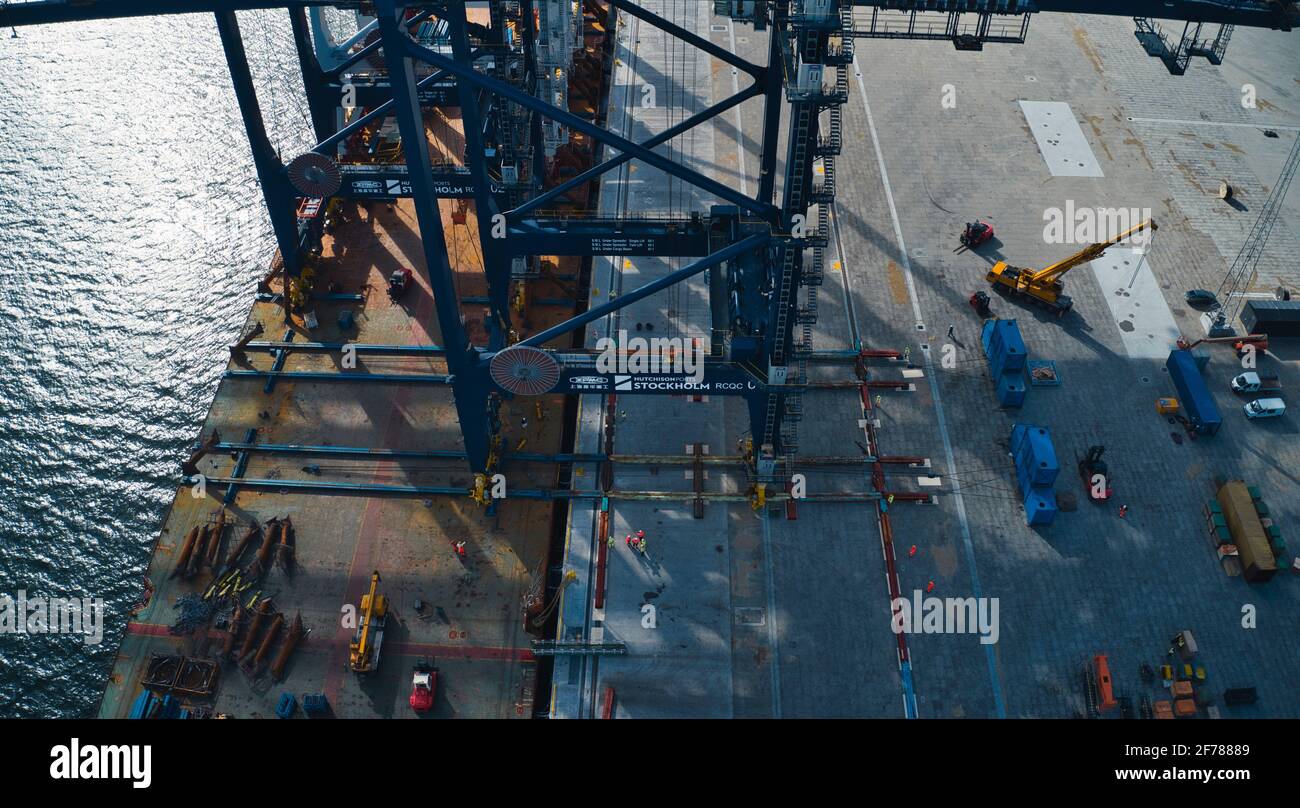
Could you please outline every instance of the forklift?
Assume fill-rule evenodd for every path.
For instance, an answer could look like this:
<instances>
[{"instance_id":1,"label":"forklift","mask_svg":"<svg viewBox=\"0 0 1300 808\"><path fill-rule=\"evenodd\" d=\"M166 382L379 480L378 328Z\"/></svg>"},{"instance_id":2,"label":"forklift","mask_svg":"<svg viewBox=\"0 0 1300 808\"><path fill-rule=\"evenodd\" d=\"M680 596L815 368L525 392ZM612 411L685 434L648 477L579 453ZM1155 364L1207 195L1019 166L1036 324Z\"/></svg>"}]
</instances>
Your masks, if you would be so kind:
<instances>
[{"instance_id":1,"label":"forklift","mask_svg":"<svg viewBox=\"0 0 1300 808\"><path fill-rule=\"evenodd\" d=\"M990 223L980 220L974 222L966 223L960 239L960 246L953 252L960 252L968 249L972 249L990 240L994 234L994 228Z\"/></svg>"},{"instance_id":2,"label":"forklift","mask_svg":"<svg viewBox=\"0 0 1300 808\"><path fill-rule=\"evenodd\" d=\"M412 683L412 690L408 700L409 705L414 712L423 714L432 710L436 694L438 669L427 661L422 661L413 668Z\"/></svg>"},{"instance_id":3,"label":"forklift","mask_svg":"<svg viewBox=\"0 0 1300 808\"><path fill-rule=\"evenodd\" d=\"M1107 465L1102 458L1106 448L1101 445L1092 445L1088 450L1084 458L1078 462L1078 469L1086 492L1090 500L1097 503L1104 503L1110 500L1113 495L1113 491ZM1094 481L1099 475L1101 479L1099 487Z\"/></svg>"}]
</instances>

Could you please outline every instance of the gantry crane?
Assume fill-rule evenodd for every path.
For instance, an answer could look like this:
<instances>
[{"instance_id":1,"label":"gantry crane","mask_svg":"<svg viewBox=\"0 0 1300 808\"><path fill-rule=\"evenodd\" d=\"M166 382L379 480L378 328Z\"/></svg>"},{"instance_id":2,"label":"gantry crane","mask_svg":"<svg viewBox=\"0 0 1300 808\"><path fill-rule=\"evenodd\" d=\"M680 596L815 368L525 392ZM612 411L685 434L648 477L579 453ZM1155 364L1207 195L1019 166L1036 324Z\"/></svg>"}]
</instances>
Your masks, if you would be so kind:
<instances>
[{"instance_id":1,"label":"gantry crane","mask_svg":"<svg viewBox=\"0 0 1300 808\"><path fill-rule=\"evenodd\" d=\"M303 200L358 199L366 204L410 198L415 213L427 277L468 467L474 475L491 472L502 396L592 393L589 356L559 352L553 342L629 305L709 271L712 343L705 381L712 393L746 399L758 476L771 485L794 460L813 332L836 188L834 159L842 150L851 76L868 66L854 61L856 39L948 40L961 50L1024 42L1033 14L1072 12L1290 30L1300 25L1296 0L1135 0L1101 3L1091 0L926 0L714 0L713 10L769 34L766 57L752 61L669 19L641 0L487 0L487 26L459 0L35 0L0 2L0 24L11 26L202 12L214 15L278 251L274 264L288 288L311 292L303 275L317 253L324 217L298 218ZM752 84L639 142L569 107L567 90L589 21L609 33L631 17L751 78ZM514 343L510 287L543 256L692 258L691 264ZM273 7L288 10L316 146L285 163L267 133L236 12ZM634 160L697 189L703 203L684 213L654 211L591 220L554 214L552 203ZM659 148L751 99L764 105L762 136L757 138L757 194L665 155ZM484 340L471 340L446 243L440 199L472 199L478 220L504 223L504 231L479 229L488 301ZM423 120L427 108L458 108L465 138L463 153L434 161ZM599 144L603 159L552 185L557 149L570 131ZM333 40L319 6L357 12L359 31L342 43ZM386 130L390 149L382 162L349 146ZM1060 293L1058 264L1055 282L1037 290L1036 298L1063 312L1069 302ZM1004 266L1002 284L1018 290L1020 271ZM647 395L678 395L680 390L630 390ZM614 60L601 47L587 58ZM280 350L253 342L240 350Z\"/></svg>"},{"instance_id":2,"label":"gantry crane","mask_svg":"<svg viewBox=\"0 0 1300 808\"><path fill-rule=\"evenodd\" d=\"M1147 219L1136 226L1108 241L1093 244L1059 262L1037 271L1031 269L1012 266L1001 260L988 271L986 278L996 290L1009 292L1030 300L1048 309L1061 318L1072 308L1072 299L1063 294L1064 288L1063 276L1073 268L1099 258L1111 247L1147 229L1154 231L1158 228L1153 220Z\"/></svg>"}]
</instances>

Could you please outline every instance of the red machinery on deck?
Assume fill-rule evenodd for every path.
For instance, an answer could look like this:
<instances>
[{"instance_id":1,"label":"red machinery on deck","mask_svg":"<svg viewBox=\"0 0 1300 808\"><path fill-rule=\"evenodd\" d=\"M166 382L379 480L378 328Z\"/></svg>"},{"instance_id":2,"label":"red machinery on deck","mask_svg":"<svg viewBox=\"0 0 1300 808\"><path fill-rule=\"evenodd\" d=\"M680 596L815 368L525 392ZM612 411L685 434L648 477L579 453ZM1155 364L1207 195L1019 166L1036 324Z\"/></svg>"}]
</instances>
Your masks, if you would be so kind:
<instances>
[{"instance_id":1,"label":"red machinery on deck","mask_svg":"<svg viewBox=\"0 0 1300 808\"><path fill-rule=\"evenodd\" d=\"M436 694L437 678L438 669L425 663L416 666L413 672L412 691L408 701L410 706L416 713L426 713L432 709Z\"/></svg>"},{"instance_id":2,"label":"red machinery on deck","mask_svg":"<svg viewBox=\"0 0 1300 808\"><path fill-rule=\"evenodd\" d=\"M973 222L967 223L960 238L961 248L972 249L986 242L994 236L994 228L990 223L980 220Z\"/></svg>"}]
</instances>

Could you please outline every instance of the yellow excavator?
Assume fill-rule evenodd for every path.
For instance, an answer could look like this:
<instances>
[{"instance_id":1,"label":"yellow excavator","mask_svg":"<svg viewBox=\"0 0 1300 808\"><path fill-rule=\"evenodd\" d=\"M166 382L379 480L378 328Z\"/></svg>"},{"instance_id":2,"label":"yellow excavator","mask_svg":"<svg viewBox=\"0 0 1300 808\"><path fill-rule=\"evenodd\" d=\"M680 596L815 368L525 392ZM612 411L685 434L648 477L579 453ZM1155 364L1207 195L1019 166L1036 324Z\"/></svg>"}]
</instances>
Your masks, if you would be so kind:
<instances>
[{"instance_id":1,"label":"yellow excavator","mask_svg":"<svg viewBox=\"0 0 1300 808\"><path fill-rule=\"evenodd\" d=\"M359 619L354 638L350 645L349 667L353 672L363 675L373 672L378 666L388 606L387 598L376 590L381 579L378 571L373 571L369 592L361 598Z\"/></svg>"},{"instance_id":2,"label":"yellow excavator","mask_svg":"<svg viewBox=\"0 0 1300 808\"><path fill-rule=\"evenodd\" d=\"M1154 233L1158 228L1153 220L1148 219L1109 241L1093 244L1059 262L1040 270L1010 266L1005 261L1000 261L990 269L985 279L993 285L996 291L1010 293L1037 303L1060 317L1064 316L1072 307L1072 300L1064 294L1063 276L1073 268L1098 258L1111 247L1148 228Z\"/></svg>"}]
</instances>

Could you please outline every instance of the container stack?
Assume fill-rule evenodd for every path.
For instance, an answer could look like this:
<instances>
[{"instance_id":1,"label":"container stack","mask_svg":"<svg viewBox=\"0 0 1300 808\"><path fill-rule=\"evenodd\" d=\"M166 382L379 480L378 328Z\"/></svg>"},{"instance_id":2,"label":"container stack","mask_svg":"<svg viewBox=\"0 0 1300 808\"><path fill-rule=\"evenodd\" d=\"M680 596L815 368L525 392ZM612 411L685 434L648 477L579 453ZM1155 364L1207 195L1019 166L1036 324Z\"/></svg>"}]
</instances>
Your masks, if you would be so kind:
<instances>
[{"instance_id":1,"label":"container stack","mask_svg":"<svg viewBox=\"0 0 1300 808\"><path fill-rule=\"evenodd\" d=\"M1016 320L1004 320L992 319L985 322L981 337L986 358L989 362L998 400L1002 407L1021 407L1024 402L1026 390L1024 375L1027 357L1027 351Z\"/></svg>"},{"instance_id":2,"label":"container stack","mask_svg":"<svg viewBox=\"0 0 1300 808\"><path fill-rule=\"evenodd\" d=\"M1220 557L1230 575L1242 574L1248 582L1263 582L1272 578L1279 568L1286 568L1289 557L1280 526L1273 517L1258 488L1239 481L1232 481L1223 485L1205 507L1208 529L1217 546Z\"/></svg>"},{"instance_id":3,"label":"container stack","mask_svg":"<svg viewBox=\"0 0 1300 808\"><path fill-rule=\"evenodd\" d=\"M1053 523L1058 510L1054 487L1060 468L1048 429L1025 424L1015 424L1011 436L1011 449L1016 469L1017 480L1023 499L1027 523L1032 526L1044 526Z\"/></svg>"}]
</instances>

